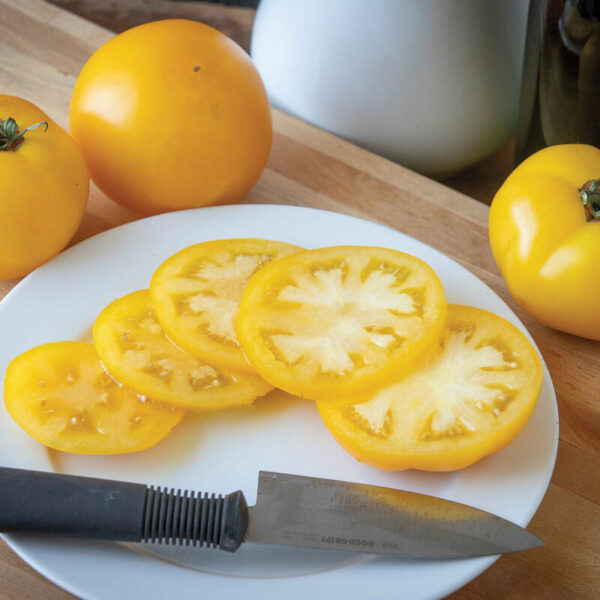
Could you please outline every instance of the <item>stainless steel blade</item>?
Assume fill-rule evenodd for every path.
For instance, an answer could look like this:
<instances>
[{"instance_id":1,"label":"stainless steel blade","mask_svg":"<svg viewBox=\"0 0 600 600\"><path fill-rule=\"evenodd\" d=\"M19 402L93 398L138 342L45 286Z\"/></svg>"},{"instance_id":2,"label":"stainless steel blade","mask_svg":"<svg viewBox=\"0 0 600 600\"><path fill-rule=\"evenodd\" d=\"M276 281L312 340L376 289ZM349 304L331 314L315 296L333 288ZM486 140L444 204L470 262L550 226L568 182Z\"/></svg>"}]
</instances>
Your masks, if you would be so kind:
<instances>
[{"instance_id":1,"label":"stainless steel blade","mask_svg":"<svg viewBox=\"0 0 600 600\"><path fill-rule=\"evenodd\" d=\"M244 541L300 546L382 554L393 554L414 558L459 558L498 554L533 548L544 544L541 540L517 525L494 515L465 505L430 496L387 488L309 477L261 471L259 476L257 504L250 508L250 523Z\"/></svg>"}]
</instances>

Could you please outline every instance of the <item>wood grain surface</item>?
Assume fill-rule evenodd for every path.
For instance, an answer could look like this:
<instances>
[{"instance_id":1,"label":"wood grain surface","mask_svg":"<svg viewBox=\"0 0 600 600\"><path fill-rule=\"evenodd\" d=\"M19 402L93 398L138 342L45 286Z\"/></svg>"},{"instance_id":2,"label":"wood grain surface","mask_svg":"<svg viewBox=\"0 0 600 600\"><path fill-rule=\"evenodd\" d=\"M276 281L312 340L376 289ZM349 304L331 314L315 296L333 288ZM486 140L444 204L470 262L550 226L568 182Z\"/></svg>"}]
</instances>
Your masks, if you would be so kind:
<instances>
[{"instance_id":1,"label":"wood grain surface","mask_svg":"<svg viewBox=\"0 0 600 600\"><path fill-rule=\"evenodd\" d=\"M208 24L218 29L233 39L249 52L252 26L256 9L227 5L223 3L169 0L50 0L50 3L62 7L112 31L118 33L137 25L154 20L180 18L197 20Z\"/></svg>"},{"instance_id":2,"label":"wood grain surface","mask_svg":"<svg viewBox=\"0 0 600 600\"><path fill-rule=\"evenodd\" d=\"M549 367L558 397L561 431L557 463L550 487L529 529L547 542L545 547L501 558L478 578L451 596L452 600L548 599L600 599L600 344L553 331L534 322L515 307L494 264L487 238L488 206L277 111L275 111L275 136L272 154L266 172L244 201L252 203L276 203L319 207L369 219L396 228L455 258L489 285L515 309L533 335ZM91 53L114 34L66 11L38 0L0 0L0 93L20 95L36 103L61 125L66 126L69 97L78 72ZM62 600L72 597L36 573L0 541L0 599L5 600ZM73 242L79 241L99 232L138 217L114 204L95 188L91 192L87 214ZM18 282L0 282L0 299Z\"/></svg>"}]
</instances>

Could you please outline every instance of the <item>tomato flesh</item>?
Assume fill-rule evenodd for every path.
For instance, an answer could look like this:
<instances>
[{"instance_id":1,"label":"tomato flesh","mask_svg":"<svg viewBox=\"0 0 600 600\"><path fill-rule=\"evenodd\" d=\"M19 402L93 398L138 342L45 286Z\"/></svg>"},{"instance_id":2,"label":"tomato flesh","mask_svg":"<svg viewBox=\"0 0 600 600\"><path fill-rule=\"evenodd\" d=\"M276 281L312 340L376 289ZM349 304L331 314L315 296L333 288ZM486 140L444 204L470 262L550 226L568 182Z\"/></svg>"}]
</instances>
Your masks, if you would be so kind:
<instances>
[{"instance_id":1,"label":"tomato flesh","mask_svg":"<svg viewBox=\"0 0 600 600\"><path fill-rule=\"evenodd\" d=\"M221 409L233 406L247 405L271 390L272 386L257 376L214 366L181 350L166 336L157 319L151 303L148 290L141 290L116 300L101 313L94 324L93 335L98 352L107 370L118 380L139 393L173 405L199 411Z\"/></svg>"},{"instance_id":2,"label":"tomato flesh","mask_svg":"<svg viewBox=\"0 0 600 600\"><path fill-rule=\"evenodd\" d=\"M397 470L409 468L437 471L453 470L467 466L504 447L514 439L526 424L534 409L541 385L542 371L540 359L526 337L515 327L497 315L472 307L449 305L448 310L448 326L443 339L429 358L415 371L400 381L376 391L360 401L338 406L320 403L319 411L330 432L347 451L360 460L382 469Z\"/></svg>"},{"instance_id":3,"label":"tomato flesh","mask_svg":"<svg viewBox=\"0 0 600 600\"><path fill-rule=\"evenodd\" d=\"M29 434L42 444L60 451L84 454L112 454L133 452L147 449L162 440L182 418L185 411L159 405L121 386L105 372L93 345L82 342L58 342L38 346L16 357L8 366L4 386L5 405L12 418Z\"/></svg>"},{"instance_id":4,"label":"tomato flesh","mask_svg":"<svg viewBox=\"0 0 600 600\"><path fill-rule=\"evenodd\" d=\"M298 247L286 243L257 239L230 239L207 242L188 247L166 260L155 272L150 286L151 298L159 321L166 332L181 348L213 364L250 373L255 372L241 351L235 330L235 324L241 299L250 277L265 264L275 259L299 251Z\"/></svg>"},{"instance_id":5,"label":"tomato flesh","mask_svg":"<svg viewBox=\"0 0 600 600\"><path fill-rule=\"evenodd\" d=\"M242 300L237 323L237 333L246 355L255 369L267 380L288 392L316 400L338 399L363 393L409 369L431 345L439 342L445 322L446 304L441 283L431 268L417 258L394 250L365 247L334 247L298 253L278 260L264 267L251 279Z\"/></svg>"}]
</instances>

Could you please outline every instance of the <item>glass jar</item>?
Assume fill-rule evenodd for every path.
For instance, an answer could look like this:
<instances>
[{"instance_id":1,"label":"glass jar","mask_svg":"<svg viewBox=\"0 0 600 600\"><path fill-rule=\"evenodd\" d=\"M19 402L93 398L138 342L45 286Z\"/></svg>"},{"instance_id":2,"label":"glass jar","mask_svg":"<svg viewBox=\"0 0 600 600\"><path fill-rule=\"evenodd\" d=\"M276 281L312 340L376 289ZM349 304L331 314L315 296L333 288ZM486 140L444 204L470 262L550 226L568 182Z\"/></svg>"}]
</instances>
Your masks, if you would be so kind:
<instances>
[{"instance_id":1,"label":"glass jar","mask_svg":"<svg viewBox=\"0 0 600 600\"><path fill-rule=\"evenodd\" d=\"M520 110L514 163L519 163L532 153L546 146L567 143L584 143L600 147L600 0L532 0L529 13L520 103Z\"/></svg>"}]
</instances>

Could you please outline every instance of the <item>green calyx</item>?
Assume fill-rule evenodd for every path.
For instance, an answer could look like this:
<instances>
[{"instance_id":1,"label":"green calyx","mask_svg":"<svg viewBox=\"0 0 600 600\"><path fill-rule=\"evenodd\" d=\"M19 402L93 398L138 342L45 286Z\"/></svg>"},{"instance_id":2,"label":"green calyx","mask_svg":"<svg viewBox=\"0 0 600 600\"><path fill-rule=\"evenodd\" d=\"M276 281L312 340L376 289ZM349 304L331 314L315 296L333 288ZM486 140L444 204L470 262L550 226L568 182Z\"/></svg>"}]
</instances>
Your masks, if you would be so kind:
<instances>
[{"instance_id":1,"label":"green calyx","mask_svg":"<svg viewBox=\"0 0 600 600\"><path fill-rule=\"evenodd\" d=\"M600 180L591 180L585 183L579 191L579 196L583 203L587 220L590 221L596 220L600 221Z\"/></svg>"},{"instance_id":2,"label":"green calyx","mask_svg":"<svg viewBox=\"0 0 600 600\"><path fill-rule=\"evenodd\" d=\"M15 151L24 140L24 134L45 125L44 132L48 129L48 122L40 122L26 128L22 131L20 131L16 122L12 117L5 120L0 120L0 151Z\"/></svg>"}]
</instances>

